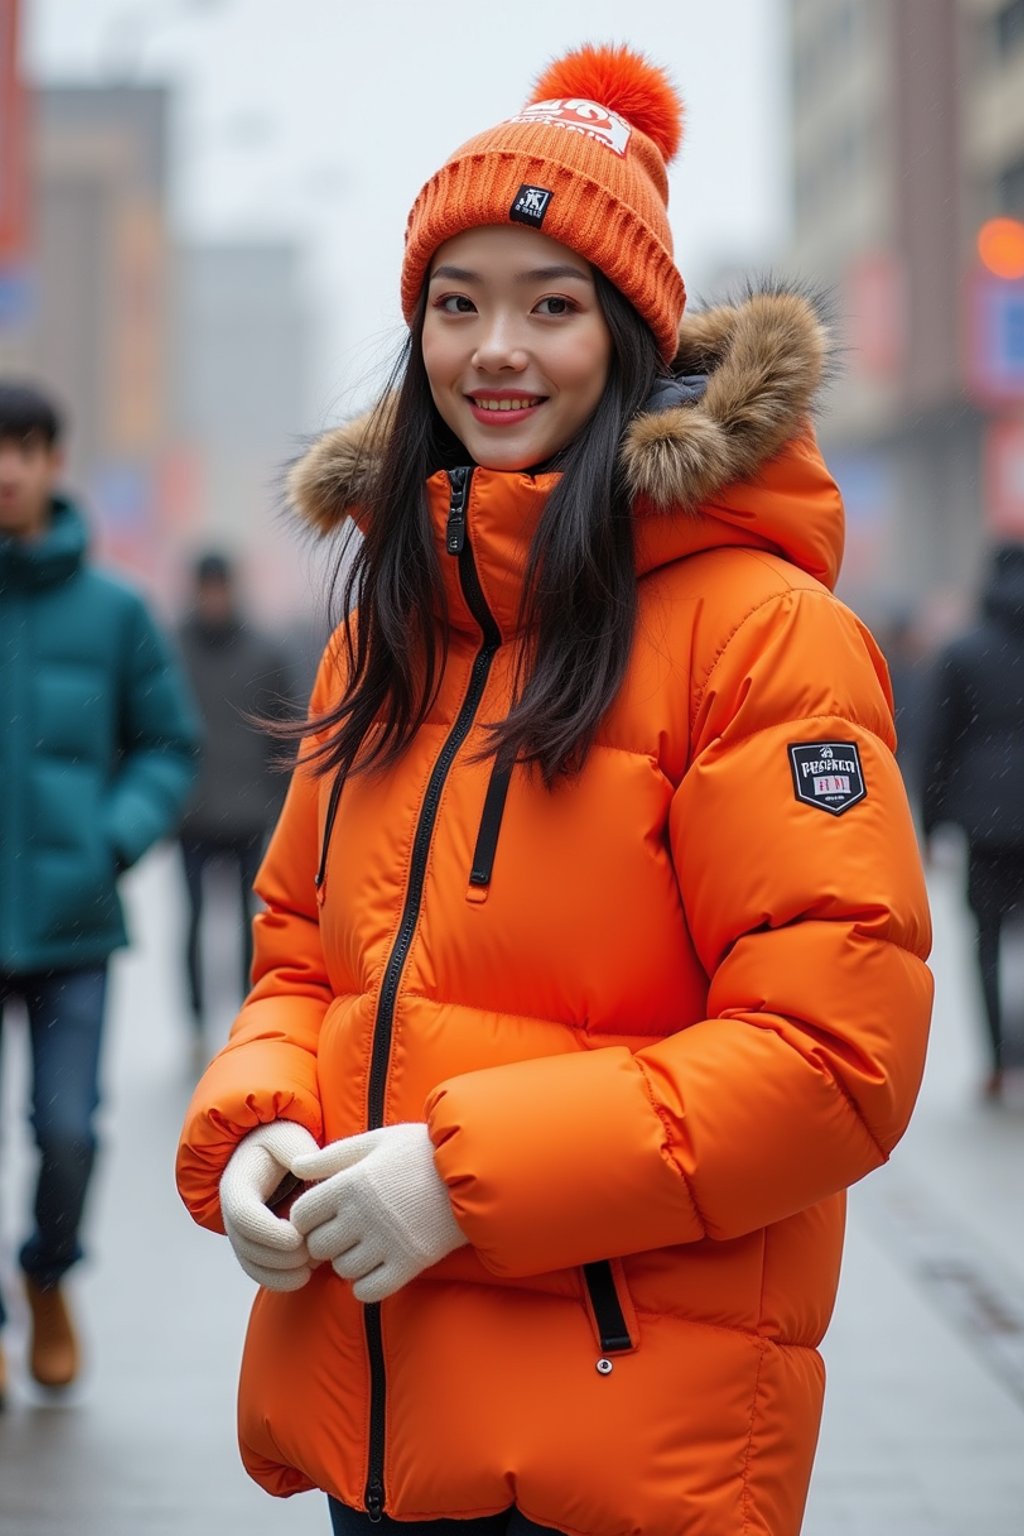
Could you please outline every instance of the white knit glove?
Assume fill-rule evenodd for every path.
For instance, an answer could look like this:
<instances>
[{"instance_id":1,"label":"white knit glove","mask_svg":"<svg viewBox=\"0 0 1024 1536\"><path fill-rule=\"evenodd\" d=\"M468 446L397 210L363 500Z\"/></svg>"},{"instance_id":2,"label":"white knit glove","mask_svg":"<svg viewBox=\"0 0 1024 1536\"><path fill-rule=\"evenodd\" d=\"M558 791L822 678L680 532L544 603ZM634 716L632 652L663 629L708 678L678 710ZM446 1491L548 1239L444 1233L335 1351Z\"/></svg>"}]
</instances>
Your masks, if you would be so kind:
<instances>
[{"instance_id":1,"label":"white knit glove","mask_svg":"<svg viewBox=\"0 0 1024 1536\"><path fill-rule=\"evenodd\" d=\"M445 1184L435 1168L432 1145L425 1123L402 1123L336 1141L316 1153L295 1159L292 1170L305 1182L320 1181L297 1200L291 1211L291 1223L306 1239L309 1255L315 1261L329 1260L338 1276L354 1282L353 1293L361 1303L380 1302L466 1241L452 1213Z\"/></svg>"},{"instance_id":2,"label":"white knit glove","mask_svg":"<svg viewBox=\"0 0 1024 1536\"><path fill-rule=\"evenodd\" d=\"M304 1127L293 1121L280 1120L256 1127L240 1141L224 1170L219 1186L221 1210L227 1236L244 1272L269 1290L296 1291L308 1281L312 1268L304 1240L289 1220L276 1217L266 1204L302 1155L318 1151L318 1143Z\"/></svg>"}]
</instances>

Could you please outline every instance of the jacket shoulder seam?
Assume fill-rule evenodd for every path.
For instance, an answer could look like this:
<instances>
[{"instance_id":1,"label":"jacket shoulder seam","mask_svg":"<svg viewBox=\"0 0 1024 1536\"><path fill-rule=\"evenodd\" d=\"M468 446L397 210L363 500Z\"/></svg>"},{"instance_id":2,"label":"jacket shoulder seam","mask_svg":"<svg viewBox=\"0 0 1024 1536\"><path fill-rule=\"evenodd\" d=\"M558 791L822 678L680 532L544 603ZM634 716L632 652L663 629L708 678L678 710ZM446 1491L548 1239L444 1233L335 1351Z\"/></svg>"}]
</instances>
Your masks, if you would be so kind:
<instances>
[{"instance_id":1,"label":"jacket shoulder seam","mask_svg":"<svg viewBox=\"0 0 1024 1536\"><path fill-rule=\"evenodd\" d=\"M720 662L736 636L755 615L768 606L791 596L798 597L805 594L818 598L827 598L831 603L836 601L833 595L825 589L814 586L793 583L787 586L779 587L760 599L745 610L722 638L698 686L698 690L691 707L690 722L691 731L712 678Z\"/></svg>"},{"instance_id":2,"label":"jacket shoulder seam","mask_svg":"<svg viewBox=\"0 0 1024 1536\"><path fill-rule=\"evenodd\" d=\"M833 720L839 718L847 725L853 727L876 740L888 753L892 750L890 745L878 731L868 724L845 715L829 714L822 714L788 717L767 724L729 739L728 744L730 748L755 739L759 736L788 727L794 728L818 720ZM702 754L698 754L691 763L692 768Z\"/></svg>"}]
</instances>

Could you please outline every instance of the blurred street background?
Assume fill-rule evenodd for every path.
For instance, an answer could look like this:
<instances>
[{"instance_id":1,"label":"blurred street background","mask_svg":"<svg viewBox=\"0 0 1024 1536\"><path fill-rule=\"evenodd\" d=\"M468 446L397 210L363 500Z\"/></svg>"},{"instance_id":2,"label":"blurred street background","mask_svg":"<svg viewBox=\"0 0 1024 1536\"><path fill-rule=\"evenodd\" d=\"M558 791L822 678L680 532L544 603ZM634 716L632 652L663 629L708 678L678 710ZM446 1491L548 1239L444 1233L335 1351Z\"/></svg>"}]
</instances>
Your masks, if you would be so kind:
<instances>
[{"instance_id":1,"label":"blurred street background","mask_svg":"<svg viewBox=\"0 0 1024 1536\"><path fill-rule=\"evenodd\" d=\"M0 0L0 377L32 378L61 400L70 418L68 481L88 511L97 557L136 580L170 624L180 619L194 555L214 545L238 561L253 615L288 646L301 692L326 634L321 561L281 515L281 472L309 437L366 404L403 338L397 287L405 213L422 181L474 127L516 111L542 58L583 40L627 40L670 68L689 107L685 142L670 182L677 258L693 303L724 298L764 272L827 289L844 354L817 431L846 503L849 542L839 592L872 626L890 659L907 780L918 774L920 696L932 656L973 613L992 544L1024 540L1024 0L729 0L665 7L661 0L534 0L487 10L456 0ZM938 1011L919 1113L890 1165L851 1194L851 1233L835 1322L825 1346L831 1386L805 1536L1021 1536L1024 1504L1024 934L1013 932L1005 959L1009 1081L1002 1103L983 1102L983 1029L959 842L951 836L931 861ZM0 1421L1 1536L203 1536L215 1532L324 1532L323 1500L270 1501L244 1478L233 1443L234 1382L251 1287L221 1243L193 1228L173 1192L172 1156L194 1068L181 961L185 917L181 870L165 845L126 879L135 946L114 960L103 1164L92 1204L90 1259L72 1277L89 1353L84 1380L57 1402L30 1383L20 1363L21 1312L11 1318L11 1399ZM0 1273L9 1283L29 1167L23 1030L5 1028L0 1115ZM225 891L222 941L209 943L211 1048L231 1023L237 926Z\"/></svg>"}]
</instances>

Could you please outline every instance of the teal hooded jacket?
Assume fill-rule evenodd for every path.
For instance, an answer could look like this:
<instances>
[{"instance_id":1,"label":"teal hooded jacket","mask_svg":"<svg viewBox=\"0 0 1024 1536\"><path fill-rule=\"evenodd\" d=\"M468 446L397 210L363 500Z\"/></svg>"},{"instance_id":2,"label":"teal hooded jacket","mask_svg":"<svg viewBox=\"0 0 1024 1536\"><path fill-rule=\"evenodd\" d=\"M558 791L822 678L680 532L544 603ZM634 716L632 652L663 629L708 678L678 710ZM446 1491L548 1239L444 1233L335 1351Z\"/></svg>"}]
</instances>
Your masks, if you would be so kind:
<instances>
[{"instance_id":1,"label":"teal hooded jacket","mask_svg":"<svg viewBox=\"0 0 1024 1536\"><path fill-rule=\"evenodd\" d=\"M175 830L198 766L199 721L180 667L140 596L123 582L86 564L87 533L82 517L68 501L56 497L47 534L33 542L0 535L0 973L17 975L47 969L67 969L99 963L127 939L116 879L155 842Z\"/></svg>"}]
</instances>

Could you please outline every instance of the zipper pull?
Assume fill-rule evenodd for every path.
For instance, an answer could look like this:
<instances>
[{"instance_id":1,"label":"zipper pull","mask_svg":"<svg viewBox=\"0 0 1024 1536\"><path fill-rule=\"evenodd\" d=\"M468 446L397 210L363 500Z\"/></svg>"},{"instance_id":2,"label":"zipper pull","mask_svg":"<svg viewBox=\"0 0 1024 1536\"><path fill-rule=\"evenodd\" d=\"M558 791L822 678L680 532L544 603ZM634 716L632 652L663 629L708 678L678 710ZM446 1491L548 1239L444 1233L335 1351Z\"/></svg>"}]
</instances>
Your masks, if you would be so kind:
<instances>
[{"instance_id":1,"label":"zipper pull","mask_svg":"<svg viewBox=\"0 0 1024 1536\"><path fill-rule=\"evenodd\" d=\"M339 801L344 782L344 776L339 770L332 783L321 846L319 863L314 879L317 905L322 908L325 904L326 892L326 871L331 838Z\"/></svg>"},{"instance_id":2,"label":"zipper pull","mask_svg":"<svg viewBox=\"0 0 1024 1536\"><path fill-rule=\"evenodd\" d=\"M449 554L455 556L460 554L465 544L466 526L466 505L468 494L470 471L464 467L458 467L449 471L451 491L446 533L446 549Z\"/></svg>"},{"instance_id":3,"label":"zipper pull","mask_svg":"<svg viewBox=\"0 0 1024 1536\"><path fill-rule=\"evenodd\" d=\"M381 1522L383 1514L383 1498L384 1492L381 1482L375 1478L368 1484L365 1494L365 1502L367 1515L371 1523L376 1524Z\"/></svg>"}]
</instances>

